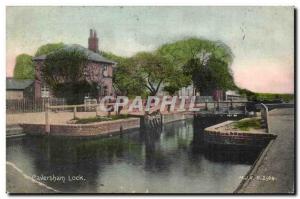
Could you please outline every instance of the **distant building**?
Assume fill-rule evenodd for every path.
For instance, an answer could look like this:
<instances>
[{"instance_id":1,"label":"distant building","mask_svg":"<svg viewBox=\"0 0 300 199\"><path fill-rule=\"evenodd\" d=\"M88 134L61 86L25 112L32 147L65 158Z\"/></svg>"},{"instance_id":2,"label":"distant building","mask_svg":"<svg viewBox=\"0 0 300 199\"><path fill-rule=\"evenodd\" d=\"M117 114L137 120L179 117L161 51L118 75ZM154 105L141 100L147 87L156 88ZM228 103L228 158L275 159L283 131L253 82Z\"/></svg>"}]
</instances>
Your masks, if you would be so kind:
<instances>
[{"instance_id":1,"label":"distant building","mask_svg":"<svg viewBox=\"0 0 300 199\"><path fill-rule=\"evenodd\" d=\"M82 51L87 55L88 59L88 64L86 65L85 76L86 80L90 82L96 82L98 85L98 97L108 95L113 95L114 93L112 83L113 69L116 65L116 63L103 57L99 52L98 43L98 39L96 31L91 29L90 31L90 35L88 39L88 49L82 46L77 44L67 45L63 48L66 50L72 50L76 49ZM34 58L33 59L35 66L35 80L34 84L35 90L35 98L44 97L48 97L52 96L51 91L45 82L42 77L41 68L46 58L46 55L42 55Z\"/></svg>"},{"instance_id":2,"label":"distant building","mask_svg":"<svg viewBox=\"0 0 300 199\"><path fill-rule=\"evenodd\" d=\"M238 101L245 100L237 91L233 90L229 90L225 91L221 90L214 90L213 95L213 99L216 101Z\"/></svg>"},{"instance_id":3,"label":"distant building","mask_svg":"<svg viewBox=\"0 0 300 199\"><path fill-rule=\"evenodd\" d=\"M18 80L11 78L6 78L6 99L9 100L15 99L18 100L26 98L28 98L32 99L34 96L34 80Z\"/></svg>"},{"instance_id":4,"label":"distant building","mask_svg":"<svg viewBox=\"0 0 300 199\"><path fill-rule=\"evenodd\" d=\"M225 92L225 98L226 102L227 100L231 101L230 100L234 101L235 100L239 100L244 99L237 91L231 90L229 90Z\"/></svg>"}]
</instances>

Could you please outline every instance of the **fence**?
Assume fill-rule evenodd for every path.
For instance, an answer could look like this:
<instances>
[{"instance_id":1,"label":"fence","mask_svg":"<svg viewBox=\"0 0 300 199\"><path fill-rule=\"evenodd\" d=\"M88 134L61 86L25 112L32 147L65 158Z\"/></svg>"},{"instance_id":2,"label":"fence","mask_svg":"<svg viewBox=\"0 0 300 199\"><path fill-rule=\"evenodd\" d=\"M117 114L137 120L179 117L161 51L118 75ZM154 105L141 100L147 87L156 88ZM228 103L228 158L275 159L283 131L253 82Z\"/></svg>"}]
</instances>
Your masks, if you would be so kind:
<instances>
[{"instance_id":1,"label":"fence","mask_svg":"<svg viewBox=\"0 0 300 199\"><path fill-rule=\"evenodd\" d=\"M52 106L63 105L65 105L65 99L61 98L37 98L35 99L29 99L11 100L6 100L6 112L9 113L24 113L37 112L41 112L45 111L45 107L47 102Z\"/></svg>"}]
</instances>

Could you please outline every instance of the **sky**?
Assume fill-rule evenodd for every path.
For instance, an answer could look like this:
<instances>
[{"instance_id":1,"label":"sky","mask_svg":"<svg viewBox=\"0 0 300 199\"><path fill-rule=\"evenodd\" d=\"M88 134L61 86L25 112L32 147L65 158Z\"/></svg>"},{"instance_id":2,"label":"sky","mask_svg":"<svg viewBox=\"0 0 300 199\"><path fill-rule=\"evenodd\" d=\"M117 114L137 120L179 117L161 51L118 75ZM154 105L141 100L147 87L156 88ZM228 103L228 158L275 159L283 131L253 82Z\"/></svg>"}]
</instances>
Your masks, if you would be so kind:
<instances>
[{"instance_id":1,"label":"sky","mask_svg":"<svg viewBox=\"0 0 300 199\"><path fill-rule=\"evenodd\" d=\"M7 50L6 59L6 75L12 77L16 56L22 53L33 55L39 46L48 43L62 42L68 44L80 44L86 47L90 28L96 29L99 39L100 50L109 51L122 56L130 56L139 51L150 51L165 43L189 37L198 37L216 41L220 40L225 43L232 49L234 56L234 61L231 66L234 76L235 83L240 87L257 92L294 93L294 7L288 7L157 7L50 7L30 7L6 7L6 46Z\"/></svg>"}]
</instances>

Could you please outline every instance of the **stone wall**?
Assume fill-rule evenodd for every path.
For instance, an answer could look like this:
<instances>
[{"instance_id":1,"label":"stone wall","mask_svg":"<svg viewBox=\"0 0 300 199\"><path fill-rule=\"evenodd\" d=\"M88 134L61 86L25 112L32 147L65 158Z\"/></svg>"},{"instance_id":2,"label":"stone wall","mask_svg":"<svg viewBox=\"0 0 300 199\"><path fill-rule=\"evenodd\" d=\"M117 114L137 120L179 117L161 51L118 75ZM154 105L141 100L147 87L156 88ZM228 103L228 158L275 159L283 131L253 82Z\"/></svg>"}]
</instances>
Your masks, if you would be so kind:
<instances>
[{"instance_id":1,"label":"stone wall","mask_svg":"<svg viewBox=\"0 0 300 199\"><path fill-rule=\"evenodd\" d=\"M60 124L50 125L50 135L57 136L88 136L107 135L113 133L117 133L121 131L127 130L129 129L140 128L140 118L128 118L130 119L125 119L112 121L108 121L95 123L85 124ZM26 134L35 135L46 135L45 128L45 124L20 124ZM163 123L167 123L186 119L194 117L191 115L187 115L183 112L179 113L163 114Z\"/></svg>"},{"instance_id":2,"label":"stone wall","mask_svg":"<svg viewBox=\"0 0 300 199\"><path fill-rule=\"evenodd\" d=\"M227 127L235 121L225 121L227 122L220 123L204 129L204 140L206 144L234 146L243 146L260 147L264 147L268 144L271 139L275 139L276 135L271 134L267 133L261 129L261 130L256 131L252 130L248 131L243 131L235 129L229 129L231 128Z\"/></svg>"},{"instance_id":3,"label":"stone wall","mask_svg":"<svg viewBox=\"0 0 300 199\"><path fill-rule=\"evenodd\" d=\"M125 119L112 121L108 121L96 123L88 124L64 124L50 125L50 135L57 136L92 136L103 135L112 133L116 132L120 132L126 130L135 128L139 128L140 124L140 119L138 118L131 118L129 119ZM45 125L39 124L21 124L26 134L35 135L44 135L46 134L45 129Z\"/></svg>"}]
</instances>

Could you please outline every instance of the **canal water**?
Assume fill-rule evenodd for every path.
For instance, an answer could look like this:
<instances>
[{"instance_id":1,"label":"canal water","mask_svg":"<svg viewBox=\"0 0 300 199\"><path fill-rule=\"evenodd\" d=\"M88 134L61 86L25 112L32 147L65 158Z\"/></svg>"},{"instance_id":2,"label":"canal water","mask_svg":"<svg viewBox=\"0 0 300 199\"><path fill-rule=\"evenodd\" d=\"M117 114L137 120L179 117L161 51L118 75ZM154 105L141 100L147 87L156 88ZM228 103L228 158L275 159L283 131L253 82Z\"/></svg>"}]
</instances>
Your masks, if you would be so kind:
<instances>
[{"instance_id":1,"label":"canal water","mask_svg":"<svg viewBox=\"0 0 300 199\"><path fill-rule=\"evenodd\" d=\"M153 131L133 130L126 134L105 138L81 139L67 138L27 137L7 140L7 160L13 163L28 175L62 192L101 193L232 193L237 187L241 181L241 176L245 175L257 157L259 152L237 150L207 149L201 139L203 128L212 124L206 123L201 123L191 120L185 120L164 125L161 130Z\"/></svg>"}]
</instances>

